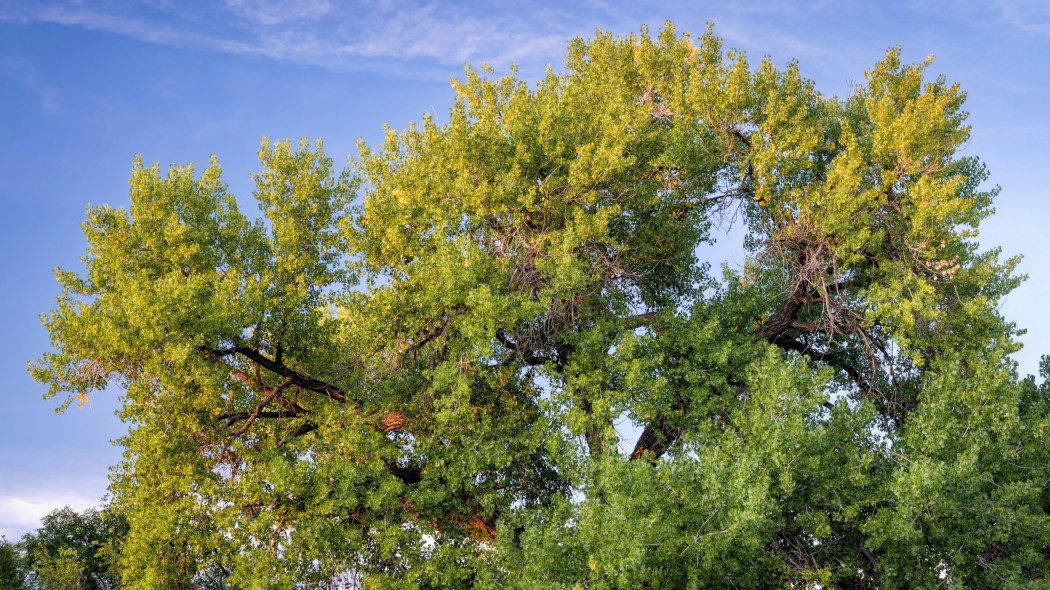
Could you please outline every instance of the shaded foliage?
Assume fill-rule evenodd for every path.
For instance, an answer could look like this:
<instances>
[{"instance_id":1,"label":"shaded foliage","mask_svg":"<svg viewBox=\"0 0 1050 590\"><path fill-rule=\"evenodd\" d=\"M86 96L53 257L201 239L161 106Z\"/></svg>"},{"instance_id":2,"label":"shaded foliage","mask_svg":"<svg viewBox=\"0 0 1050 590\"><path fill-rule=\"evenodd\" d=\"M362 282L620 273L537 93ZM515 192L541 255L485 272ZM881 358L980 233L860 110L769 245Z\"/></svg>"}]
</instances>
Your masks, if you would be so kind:
<instances>
[{"instance_id":1,"label":"shaded foliage","mask_svg":"<svg viewBox=\"0 0 1050 590\"><path fill-rule=\"evenodd\" d=\"M22 590L25 586L25 579L26 575L25 568L24 559L18 548L4 537L0 536L0 590Z\"/></svg>"}]
</instances>

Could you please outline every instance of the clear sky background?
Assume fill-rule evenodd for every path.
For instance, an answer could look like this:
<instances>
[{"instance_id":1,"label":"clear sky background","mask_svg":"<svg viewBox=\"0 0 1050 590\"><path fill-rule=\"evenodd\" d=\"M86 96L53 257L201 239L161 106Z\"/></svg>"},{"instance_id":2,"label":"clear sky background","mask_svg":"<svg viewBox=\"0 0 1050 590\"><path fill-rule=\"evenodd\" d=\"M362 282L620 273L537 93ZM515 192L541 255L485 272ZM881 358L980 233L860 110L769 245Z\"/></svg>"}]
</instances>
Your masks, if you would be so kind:
<instances>
[{"instance_id":1,"label":"clear sky background","mask_svg":"<svg viewBox=\"0 0 1050 590\"><path fill-rule=\"evenodd\" d=\"M996 215L982 226L981 245L1026 256L1020 269L1030 277L1001 307L1006 317L1029 330L1017 359L1022 373L1036 373L1040 354L1050 353L1050 251L1050 207L1046 180L1050 153L1050 4L1047 0L776 1L748 2L676 1L590 2L505 0L500 2L281 0L0 0L0 376L0 532L12 540L35 527L43 513L67 504L79 510L96 505L106 491L108 468L122 452L109 443L126 429L114 415L119 392L103 392L88 406L58 415L26 372L26 362L50 349L37 315L52 308L58 289L51 267L76 268L85 244L79 228L87 204L127 205L128 177L133 153L149 162L206 163L209 154L218 153L225 179L247 212L253 210L250 179L260 138L322 137L336 162L352 152L358 136L371 144L381 139L383 123L400 129L429 111L445 121L453 94L448 79L461 74L463 64L489 62L500 72L517 62L525 79L536 80L546 62L559 66L567 39L592 35L597 27L624 35L647 23L655 33L668 18L682 31L701 33L709 20L729 46L746 51L753 64L764 54L780 65L793 58L823 94L845 96L889 46L900 45L905 61L917 62L934 53L933 75L942 74L967 89L972 138L964 153L982 157L1001 189Z\"/></svg>"}]
</instances>

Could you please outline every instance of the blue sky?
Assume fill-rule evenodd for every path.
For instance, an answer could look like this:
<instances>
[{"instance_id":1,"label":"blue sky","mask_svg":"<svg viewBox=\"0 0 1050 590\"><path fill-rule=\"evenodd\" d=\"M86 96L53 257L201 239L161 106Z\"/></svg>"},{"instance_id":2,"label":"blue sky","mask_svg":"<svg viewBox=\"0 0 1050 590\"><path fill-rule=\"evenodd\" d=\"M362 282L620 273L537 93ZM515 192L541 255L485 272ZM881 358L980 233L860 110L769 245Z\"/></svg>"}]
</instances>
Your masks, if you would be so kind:
<instances>
[{"instance_id":1,"label":"blue sky","mask_svg":"<svg viewBox=\"0 0 1050 590\"><path fill-rule=\"evenodd\" d=\"M1026 256L1021 268L1030 279L1004 302L1003 314L1029 330L1017 359L1023 373L1035 373L1040 354L1050 353L1050 318L1043 295L1050 292L1050 210L1045 179L1050 139L1050 1L994 0L683 2L668 0L623 3L507 0L503 2L276 0L174 1L0 0L0 289L0 360L5 378L0 416L0 532L12 540L34 527L43 513L67 503L77 509L95 505L105 492L108 469L121 453L108 442L125 430L114 414L117 392L102 393L87 407L58 415L26 372L26 361L48 351L49 343L37 316L51 307L58 289L51 267L76 268L85 244L78 228L87 204L126 205L132 154L141 153L146 162L206 162L209 153L217 153L232 191L250 208L251 181L260 137L323 137L329 154L338 161L351 152L358 136L370 143L380 140L383 123L398 129L432 111L441 121L452 100L449 78L461 74L463 64L489 62L500 72L517 62L525 79L536 79L546 63L559 64L566 40L602 29L624 34L674 19L679 29L700 32L709 20L728 45L746 51L753 61L768 53L778 64L794 58L823 93L844 96L889 46L900 45L907 62L937 56L931 69L966 88L973 135L965 153L982 157L1001 189L996 215L982 226L981 244Z\"/></svg>"}]
</instances>

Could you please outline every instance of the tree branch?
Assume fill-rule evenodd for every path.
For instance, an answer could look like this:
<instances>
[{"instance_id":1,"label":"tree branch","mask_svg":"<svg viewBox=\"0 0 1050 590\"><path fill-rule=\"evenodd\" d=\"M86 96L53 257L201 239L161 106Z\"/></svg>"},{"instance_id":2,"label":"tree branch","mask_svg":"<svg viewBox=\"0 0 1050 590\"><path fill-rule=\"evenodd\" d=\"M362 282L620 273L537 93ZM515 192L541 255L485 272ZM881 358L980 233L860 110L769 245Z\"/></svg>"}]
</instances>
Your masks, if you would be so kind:
<instances>
[{"instance_id":1,"label":"tree branch","mask_svg":"<svg viewBox=\"0 0 1050 590\"><path fill-rule=\"evenodd\" d=\"M538 366L543 365L547 360L537 355L530 348L522 346L518 343L511 340L502 329L497 329L495 337L500 344L509 350L516 352L521 356L523 362L528 366Z\"/></svg>"},{"instance_id":2,"label":"tree branch","mask_svg":"<svg viewBox=\"0 0 1050 590\"><path fill-rule=\"evenodd\" d=\"M317 425L307 421L294 428L290 433L277 443L276 448L280 448L295 438L306 434L317 429Z\"/></svg>"},{"instance_id":3,"label":"tree branch","mask_svg":"<svg viewBox=\"0 0 1050 590\"><path fill-rule=\"evenodd\" d=\"M661 414L646 426L636 443L630 457L631 462L643 457L654 464L682 434L682 426L678 424L672 424L667 414ZM670 411L684 416L685 410L684 400L679 399L672 407Z\"/></svg>"},{"instance_id":4,"label":"tree branch","mask_svg":"<svg viewBox=\"0 0 1050 590\"><path fill-rule=\"evenodd\" d=\"M328 398L341 404L346 403L347 399L345 392L333 384L301 374L287 367L282 361L272 360L256 350L241 346L236 346L223 349L208 350L203 345L200 349L214 359L224 356L237 354L280 376L290 379L292 385L327 396ZM359 400L350 400L352 404L360 408L364 404Z\"/></svg>"},{"instance_id":5,"label":"tree branch","mask_svg":"<svg viewBox=\"0 0 1050 590\"><path fill-rule=\"evenodd\" d=\"M260 402L252 413L246 418L243 426L231 434L232 437L237 437L244 433L259 416L263 409L276 397L285 389L292 384L293 380L289 378L283 382L272 390L269 395Z\"/></svg>"},{"instance_id":6,"label":"tree branch","mask_svg":"<svg viewBox=\"0 0 1050 590\"><path fill-rule=\"evenodd\" d=\"M629 330L633 330L650 324L657 314L656 310L650 312L629 316L625 318L626 328Z\"/></svg>"},{"instance_id":7,"label":"tree branch","mask_svg":"<svg viewBox=\"0 0 1050 590\"><path fill-rule=\"evenodd\" d=\"M268 419L291 418L301 416L301 413L293 411L276 411L250 412L241 412L222 414L217 417L218 420L225 420L227 423L227 427L233 426L238 421L247 419L257 414L257 418Z\"/></svg>"},{"instance_id":8,"label":"tree branch","mask_svg":"<svg viewBox=\"0 0 1050 590\"><path fill-rule=\"evenodd\" d=\"M861 391L868 393L875 391L860 372L855 368L840 360L837 355L827 352L816 350L795 339L779 336L769 341L773 344L787 351L794 351L815 361L823 362L844 372L851 378Z\"/></svg>"}]
</instances>

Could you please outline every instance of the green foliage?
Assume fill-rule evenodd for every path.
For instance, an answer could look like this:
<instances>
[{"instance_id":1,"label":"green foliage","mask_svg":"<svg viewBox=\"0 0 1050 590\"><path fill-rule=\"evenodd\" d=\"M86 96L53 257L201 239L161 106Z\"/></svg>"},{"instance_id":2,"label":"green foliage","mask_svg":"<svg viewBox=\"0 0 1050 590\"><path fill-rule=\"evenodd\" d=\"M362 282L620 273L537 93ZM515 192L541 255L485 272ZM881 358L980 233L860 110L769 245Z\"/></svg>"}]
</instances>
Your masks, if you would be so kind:
<instances>
[{"instance_id":1,"label":"green foliage","mask_svg":"<svg viewBox=\"0 0 1050 590\"><path fill-rule=\"evenodd\" d=\"M7 541L6 537L0 535L0 590L22 590L25 586L25 580L26 574L24 560L19 548Z\"/></svg>"},{"instance_id":2,"label":"green foliage","mask_svg":"<svg viewBox=\"0 0 1050 590\"><path fill-rule=\"evenodd\" d=\"M82 565L75 550L64 546L54 557L47 550L42 550L38 558L34 569L37 575L37 580L42 590L81 590L84 586L85 579Z\"/></svg>"},{"instance_id":3,"label":"green foliage","mask_svg":"<svg viewBox=\"0 0 1050 590\"><path fill-rule=\"evenodd\" d=\"M127 534L128 524L123 515L106 507L77 512L68 507L53 511L42 518L40 527L23 538L22 545L26 551L27 565L43 577L42 568L49 567L58 575L73 569L71 563L75 562L77 571L82 577L78 583L85 590L105 590L119 586L120 577L113 563L113 559L123 538Z\"/></svg>"},{"instance_id":4,"label":"green foliage","mask_svg":"<svg viewBox=\"0 0 1050 590\"><path fill-rule=\"evenodd\" d=\"M249 219L226 190L215 159L198 176L193 166L133 166L130 208L88 207L86 272L57 271L64 293L44 320L55 348L29 367L35 378L78 405L111 382L124 387L125 455L113 478L114 501L131 525L118 557L127 588L187 587L208 582L279 588L333 583L342 576L381 588L761 588L1041 587L1050 575L1050 404L1047 386L1015 375L1016 329L998 314L999 301L1021 280L995 250L981 252L973 238L995 195L978 160L956 154L968 138L961 90L888 52L847 99L822 96L792 62L781 70L765 59L755 67L712 34L679 36L670 24L659 33L571 41L563 70L532 84L467 68L446 124L429 118L359 152L346 171L336 174L320 143L263 142L255 195L263 218ZM702 261L720 215L746 222L747 261L717 278Z\"/></svg>"}]
</instances>

